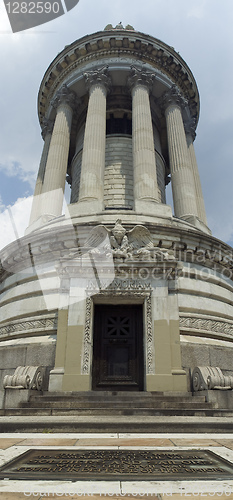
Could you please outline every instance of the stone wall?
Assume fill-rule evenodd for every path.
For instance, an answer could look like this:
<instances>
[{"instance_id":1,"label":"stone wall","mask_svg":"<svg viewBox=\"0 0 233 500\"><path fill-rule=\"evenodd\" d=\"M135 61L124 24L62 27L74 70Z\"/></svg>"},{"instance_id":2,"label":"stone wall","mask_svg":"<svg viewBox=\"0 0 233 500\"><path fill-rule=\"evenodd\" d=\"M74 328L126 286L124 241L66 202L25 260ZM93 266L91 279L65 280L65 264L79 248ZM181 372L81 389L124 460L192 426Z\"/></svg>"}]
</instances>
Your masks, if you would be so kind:
<instances>
[{"instance_id":1,"label":"stone wall","mask_svg":"<svg viewBox=\"0 0 233 500\"><path fill-rule=\"evenodd\" d=\"M46 378L48 382L49 371L53 368L55 360L56 339L56 335L50 335L52 336L37 337L33 337L25 339L21 339L6 341L0 343L0 408L3 408L3 400L4 396L3 381L5 375L12 375L18 366L42 366L46 367Z\"/></svg>"},{"instance_id":2,"label":"stone wall","mask_svg":"<svg viewBox=\"0 0 233 500\"><path fill-rule=\"evenodd\" d=\"M232 361L233 357L233 343L230 342L198 337L192 337L187 335L181 335L181 348L182 366L185 370L187 374L188 384L188 390L192 390L191 378L192 370L197 366L206 366L219 367L225 375L233 375L233 365Z\"/></svg>"},{"instance_id":3,"label":"stone wall","mask_svg":"<svg viewBox=\"0 0 233 500\"><path fill-rule=\"evenodd\" d=\"M104 201L106 208L111 207L125 207L133 209L134 196L133 193L133 175L132 152L132 138L128 136L111 135L106 137L106 153L104 183Z\"/></svg>"}]
</instances>

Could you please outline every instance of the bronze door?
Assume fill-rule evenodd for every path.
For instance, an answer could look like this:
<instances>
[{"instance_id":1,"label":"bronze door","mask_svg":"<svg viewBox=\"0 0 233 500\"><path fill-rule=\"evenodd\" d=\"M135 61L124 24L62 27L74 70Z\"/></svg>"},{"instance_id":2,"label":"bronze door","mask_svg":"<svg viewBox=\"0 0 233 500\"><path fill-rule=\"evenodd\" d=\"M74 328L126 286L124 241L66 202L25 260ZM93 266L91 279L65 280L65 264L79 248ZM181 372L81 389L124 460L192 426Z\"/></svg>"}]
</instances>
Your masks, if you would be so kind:
<instances>
[{"instance_id":1,"label":"bronze door","mask_svg":"<svg viewBox=\"0 0 233 500\"><path fill-rule=\"evenodd\" d=\"M93 358L93 389L98 390L117 390L143 390L143 334L142 305L95 305L94 333Z\"/></svg>"}]
</instances>

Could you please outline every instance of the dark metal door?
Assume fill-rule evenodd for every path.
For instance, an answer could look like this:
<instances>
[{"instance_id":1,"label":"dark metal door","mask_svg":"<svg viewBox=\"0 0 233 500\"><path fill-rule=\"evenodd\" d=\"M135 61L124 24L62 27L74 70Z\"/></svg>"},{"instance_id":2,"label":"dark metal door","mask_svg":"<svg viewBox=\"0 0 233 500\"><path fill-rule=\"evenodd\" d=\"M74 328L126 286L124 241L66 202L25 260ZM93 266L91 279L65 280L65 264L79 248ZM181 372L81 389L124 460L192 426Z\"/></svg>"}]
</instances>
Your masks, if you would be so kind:
<instances>
[{"instance_id":1,"label":"dark metal door","mask_svg":"<svg viewBox=\"0 0 233 500\"><path fill-rule=\"evenodd\" d=\"M143 332L142 309L142 305L95 305L94 330L93 363L93 389L98 390L143 390Z\"/></svg>"}]
</instances>

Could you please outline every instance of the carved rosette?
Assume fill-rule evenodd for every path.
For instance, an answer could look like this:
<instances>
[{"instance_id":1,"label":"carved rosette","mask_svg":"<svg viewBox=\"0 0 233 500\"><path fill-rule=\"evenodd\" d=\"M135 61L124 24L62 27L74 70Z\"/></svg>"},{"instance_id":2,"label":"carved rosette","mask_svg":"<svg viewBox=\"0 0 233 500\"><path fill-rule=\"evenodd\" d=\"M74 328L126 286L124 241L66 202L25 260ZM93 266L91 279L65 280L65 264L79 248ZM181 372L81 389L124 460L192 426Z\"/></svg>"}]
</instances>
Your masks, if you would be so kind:
<instances>
[{"instance_id":1,"label":"carved rosette","mask_svg":"<svg viewBox=\"0 0 233 500\"><path fill-rule=\"evenodd\" d=\"M184 97L176 85L172 85L170 89L166 92L163 95L159 102L160 102L162 109L164 110L170 106L171 105L176 105L183 109L188 105L188 101Z\"/></svg>"},{"instance_id":2,"label":"carved rosette","mask_svg":"<svg viewBox=\"0 0 233 500\"><path fill-rule=\"evenodd\" d=\"M62 104L65 103L69 105L71 109L75 109L79 103L79 100L76 95L74 91L69 90L69 89L65 83L57 93L53 100L51 102L52 107L56 109Z\"/></svg>"},{"instance_id":3,"label":"carved rosette","mask_svg":"<svg viewBox=\"0 0 233 500\"><path fill-rule=\"evenodd\" d=\"M54 123L55 122L51 120L46 118L43 118L42 124L41 129L42 127L41 134L44 140L47 135L48 134L52 134Z\"/></svg>"},{"instance_id":4,"label":"carved rosette","mask_svg":"<svg viewBox=\"0 0 233 500\"><path fill-rule=\"evenodd\" d=\"M108 92L109 92L111 85L111 78L109 77L108 70L108 66L101 67L103 68L93 70L83 73L83 74L88 91L90 91L91 87L95 85L99 85L103 87Z\"/></svg>"},{"instance_id":5,"label":"carved rosette","mask_svg":"<svg viewBox=\"0 0 233 500\"><path fill-rule=\"evenodd\" d=\"M127 84L131 91L137 85L143 86L147 88L149 92L151 92L153 84L154 81L156 77L154 73L150 73L142 69L139 69L135 67L131 66L131 71L130 75L127 80Z\"/></svg>"}]
</instances>

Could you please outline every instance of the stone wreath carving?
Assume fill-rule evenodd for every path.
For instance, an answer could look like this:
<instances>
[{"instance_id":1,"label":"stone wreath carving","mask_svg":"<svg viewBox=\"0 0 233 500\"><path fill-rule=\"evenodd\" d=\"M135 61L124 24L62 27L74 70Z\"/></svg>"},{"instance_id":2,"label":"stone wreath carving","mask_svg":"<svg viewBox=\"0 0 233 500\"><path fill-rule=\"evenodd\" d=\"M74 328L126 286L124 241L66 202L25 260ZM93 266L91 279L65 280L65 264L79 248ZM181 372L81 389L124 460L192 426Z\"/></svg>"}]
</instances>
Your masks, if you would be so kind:
<instances>
[{"instance_id":1,"label":"stone wreath carving","mask_svg":"<svg viewBox=\"0 0 233 500\"><path fill-rule=\"evenodd\" d=\"M120 218L118 219L113 228L110 230L103 225L96 226L91 232L84 246L96 256L106 255L107 256L111 254L116 262L132 261L136 260L143 261L152 261L175 260L173 251L169 251L157 248L154 245L150 232L145 226L139 225L128 231L122 226Z\"/></svg>"}]
</instances>

